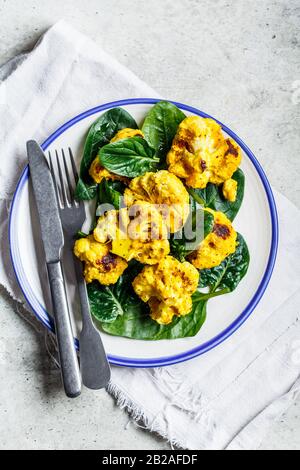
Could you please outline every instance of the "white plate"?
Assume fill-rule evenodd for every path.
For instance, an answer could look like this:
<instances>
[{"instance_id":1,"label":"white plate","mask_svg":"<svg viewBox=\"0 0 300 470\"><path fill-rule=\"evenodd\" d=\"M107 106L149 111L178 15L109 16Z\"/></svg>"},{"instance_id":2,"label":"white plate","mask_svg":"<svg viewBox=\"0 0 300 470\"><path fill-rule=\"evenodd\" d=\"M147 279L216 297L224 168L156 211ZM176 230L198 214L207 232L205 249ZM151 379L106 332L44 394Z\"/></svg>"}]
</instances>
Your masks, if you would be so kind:
<instances>
[{"instance_id":1,"label":"white plate","mask_svg":"<svg viewBox=\"0 0 300 470\"><path fill-rule=\"evenodd\" d=\"M244 237L248 243L251 259L248 273L234 292L219 298L211 299L208 305L208 315L205 324L195 337L174 340L146 341L115 337L102 333L103 341L111 363L124 366L141 367L152 367L172 364L190 359L215 347L237 330L253 311L261 298L270 279L275 262L278 240L278 226L276 209L269 183L260 165L248 147L227 127L221 123L224 132L236 140L243 150L243 158L241 166L246 176L245 198L242 207L234 222L234 226ZM36 212L30 183L28 167L26 167L17 186L11 210L9 235L12 261L19 284L27 301L37 316L47 328L53 331L53 322L51 316L51 304ZM61 127L44 142L43 149L52 150L71 146L79 164L86 133L92 122L108 109L118 106L125 108L141 125L147 112L158 99L129 99L103 105L92 109L76 117ZM196 109L179 103L174 103L188 115L195 114L205 117L211 117ZM75 318L79 317L76 306L75 289L71 289L70 297L75 310ZM71 281L71 270L67 270L66 277ZM81 321L75 320L77 332Z\"/></svg>"}]
</instances>

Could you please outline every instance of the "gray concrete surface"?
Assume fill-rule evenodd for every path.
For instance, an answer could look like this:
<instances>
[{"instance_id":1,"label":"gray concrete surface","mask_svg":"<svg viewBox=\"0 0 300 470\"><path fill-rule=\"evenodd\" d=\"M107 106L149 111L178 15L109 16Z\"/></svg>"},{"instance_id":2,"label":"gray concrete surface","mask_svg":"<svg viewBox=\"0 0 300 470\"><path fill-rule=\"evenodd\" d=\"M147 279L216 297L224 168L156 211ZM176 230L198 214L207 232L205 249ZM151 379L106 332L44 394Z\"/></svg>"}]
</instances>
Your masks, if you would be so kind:
<instances>
[{"instance_id":1,"label":"gray concrete surface","mask_svg":"<svg viewBox=\"0 0 300 470\"><path fill-rule=\"evenodd\" d=\"M299 44L300 6L298 0L226 0L146 0L88 0L41 1L35 0L0 0L0 63L31 47L42 33L53 23L63 17L80 30L94 38L96 42L166 97L193 104L223 120L243 137L260 159L273 185L299 206L300 176L299 152L300 68ZM17 306L0 289L0 448L73 449L165 449L170 447L165 441L128 423L128 416L116 407L112 399L104 392L97 393L86 391L78 401L66 400L60 388L59 374L47 357L43 336L39 334L18 315ZM274 425L262 445L262 449L300 449L300 400Z\"/></svg>"}]
</instances>

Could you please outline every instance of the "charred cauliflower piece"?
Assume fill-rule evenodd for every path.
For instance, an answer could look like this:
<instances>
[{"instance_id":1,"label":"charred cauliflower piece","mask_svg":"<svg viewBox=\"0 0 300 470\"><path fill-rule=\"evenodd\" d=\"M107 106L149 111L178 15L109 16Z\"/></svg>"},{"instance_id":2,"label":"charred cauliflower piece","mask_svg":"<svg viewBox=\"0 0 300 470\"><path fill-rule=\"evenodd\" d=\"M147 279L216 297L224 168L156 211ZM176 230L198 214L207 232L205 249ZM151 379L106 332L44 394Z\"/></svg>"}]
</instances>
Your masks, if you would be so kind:
<instances>
[{"instance_id":1,"label":"charred cauliflower piece","mask_svg":"<svg viewBox=\"0 0 300 470\"><path fill-rule=\"evenodd\" d=\"M169 254L170 248L168 238L168 231L161 215L154 206L143 201L141 201L128 208L125 208L118 211L110 211L100 218L94 231L94 236L96 240L102 243L111 242L111 252L123 258L127 261L135 259L145 264L156 264L162 258Z\"/></svg>"},{"instance_id":2,"label":"charred cauliflower piece","mask_svg":"<svg viewBox=\"0 0 300 470\"><path fill-rule=\"evenodd\" d=\"M133 285L134 290L141 299L149 304L151 313L151 318L161 324L165 325L171 323L174 316L183 316L189 314L192 308L192 294L196 291L199 280L199 272L188 262L181 263L171 256L167 256L154 266L146 266L134 280Z\"/></svg>"},{"instance_id":3,"label":"charred cauliflower piece","mask_svg":"<svg viewBox=\"0 0 300 470\"><path fill-rule=\"evenodd\" d=\"M199 246L198 249L191 254L188 259L197 269L208 269L219 265L226 257L235 252L236 248L236 244L237 234L228 218L223 213L214 211L209 209L205 209L214 215L214 224L212 232L206 236Z\"/></svg>"},{"instance_id":4,"label":"charred cauliflower piece","mask_svg":"<svg viewBox=\"0 0 300 470\"><path fill-rule=\"evenodd\" d=\"M180 124L167 157L168 168L170 172L186 180L186 184L191 187L202 189L210 182L219 185L231 178L233 174L237 169L241 162L241 150L234 140L223 136L220 125L212 119L195 116L191 116L183 120Z\"/></svg>"},{"instance_id":5,"label":"charred cauliflower piece","mask_svg":"<svg viewBox=\"0 0 300 470\"><path fill-rule=\"evenodd\" d=\"M105 169L101 164L98 155L91 165L89 172L90 175L96 183L100 183L103 178L113 180L128 181L127 178L114 174ZM143 137L143 133L138 129L125 128L119 131L118 131L116 135L112 138L110 142L115 142L122 139L137 136Z\"/></svg>"},{"instance_id":6,"label":"charred cauliflower piece","mask_svg":"<svg viewBox=\"0 0 300 470\"><path fill-rule=\"evenodd\" d=\"M115 284L128 265L125 260L115 255L110 253L110 246L107 244L102 244L97 242L91 234L90 236L77 240L74 247L74 253L79 259L85 263L84 268L84 276L87 283L97 280L102 284L105 285Z\"/></svg>"},{"instance_id":7,"label":"charred cauliflower piece","mask_svg":"<svg viewBox=\"0 0 300 470\"><path fill-rule=\"evenodd\" d=\"M167 226L171 233L178 231L182 227L186 221L189 213L189 196L182 182L173 174L165 170L162 170L155 173L148 172L141 176L135 178L131 181L129 186L125 191L124 195L125 205L130 206L139 201L146 201L150 203L155 204L158 210L161 214Z\"/></svg>"}]
</instances>

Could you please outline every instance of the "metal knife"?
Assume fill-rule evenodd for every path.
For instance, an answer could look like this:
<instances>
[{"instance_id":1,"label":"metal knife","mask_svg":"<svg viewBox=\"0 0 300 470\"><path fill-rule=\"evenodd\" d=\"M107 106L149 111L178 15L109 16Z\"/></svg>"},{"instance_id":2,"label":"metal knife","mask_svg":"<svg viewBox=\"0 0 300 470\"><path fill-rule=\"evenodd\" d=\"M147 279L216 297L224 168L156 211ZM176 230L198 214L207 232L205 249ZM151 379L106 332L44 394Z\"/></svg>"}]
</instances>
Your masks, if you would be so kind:
<instances>
[{"instance_id":1,"label":"metal knife","mask_svg":"<svg viewBox=\"0 0 300 470\"><path fill-rule=\"evenodd\" d=\"M80 395L81 391L81 380L78 362L74 344L74 338L72 330L63 273L61 263L61 254L64 243L64 239L55 190L50 170L44 154L37 142L31 140L27 142L27 152L28 156L31 180L39 217L42 238L45 254L53 306L56 333L60 360L62 378L65 391L68 397L74 398Z\"/></svg>"}]
</instances>

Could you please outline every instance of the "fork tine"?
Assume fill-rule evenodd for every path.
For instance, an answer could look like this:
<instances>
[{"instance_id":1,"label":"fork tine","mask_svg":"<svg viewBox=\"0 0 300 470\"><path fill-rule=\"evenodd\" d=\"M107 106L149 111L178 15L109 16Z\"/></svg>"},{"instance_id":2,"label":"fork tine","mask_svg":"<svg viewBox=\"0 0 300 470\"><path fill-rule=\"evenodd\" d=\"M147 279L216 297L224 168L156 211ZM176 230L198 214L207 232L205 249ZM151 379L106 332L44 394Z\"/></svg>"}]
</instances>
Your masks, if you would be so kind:
<instances>
[{"instance_id":1,"label":"fork tine","mask_svg":"<svg viewBox=\"0 0 300 470\"><path fill-rule=\"evenodd\" d=\"M74 177L75 181L76 185L77 183L79 178L77 170L75 163L74 157L72 151L70 147L69 146L69 151L70 159L72 167Z\"/></svg>"},{"instance_id":2,"label":"fork tine","mask_svg":"<svg viewBox=\"0 0 300 470\"><path fill-rule=\"evenodd\" d=\"M56 158L58 170L59 175L60 183L62 198L62 203L64 206L68 205L68 200L65 185L64 181L61 167L57 150L55 152L56 154Z\"/></svg>"},{"instance_id":3,"label":"fork tine","mask_svg":"<svg viewBox=\"0 0 300 470\"><path fill-rule=\"evenodd\" d=\"M61 200L58 187L53 165L51 152L49 150L48 155L48 157L50 170L52 177L56 194L57 199L60 205L61 201Z\"/></svg>"},{"instance_id":4,"label":"fork tine","mask_svg":"<svg viewBox=\"0 0 300 470\"><path fill-rule=\"evenodd\" d=\"M71 180L69 172L65 154L64 150L62 148L62 155L65 172L66 180L67 180L68 188L70 196L70 201L72 205L74 198L74 189Z\"/></svg>"}]
</instances>

